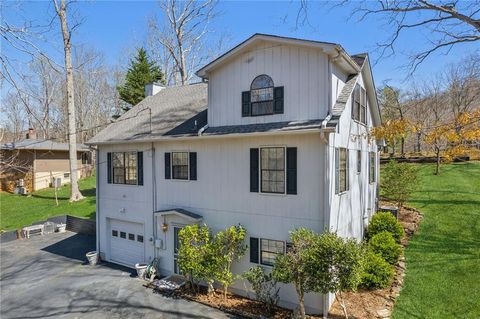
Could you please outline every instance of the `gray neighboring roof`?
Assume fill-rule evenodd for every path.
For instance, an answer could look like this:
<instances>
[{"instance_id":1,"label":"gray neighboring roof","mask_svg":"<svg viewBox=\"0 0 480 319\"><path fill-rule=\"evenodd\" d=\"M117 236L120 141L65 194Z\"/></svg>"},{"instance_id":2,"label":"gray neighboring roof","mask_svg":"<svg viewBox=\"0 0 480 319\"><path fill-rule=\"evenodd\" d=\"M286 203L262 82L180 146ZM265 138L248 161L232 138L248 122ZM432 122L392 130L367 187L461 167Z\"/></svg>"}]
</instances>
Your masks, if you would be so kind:
<instances>
[{"instance_id":1,"label":"gray neighboring roof","mask_svg":"<svg viewBox=\"0 0 480 319\"><path fill-rule=\"evenodd\" d=\"M25 139L20 141L11 143L2 144L0 149L9 150L17 150L21 149L28 150L41 150L64 151L68 151L69 147L68 143L61 143L50 140L30 139ZM87 145L81 144L77 144L77 151L90 151Z\"/></svg>"},{"instance_id":2,"label":"gray neighboring roof","mask_svg":"<svg viewBox=\"0 0 480 319\"><path fill-rule=\"evenodd\" d=\"M204 117L206 123L206 113L200 114L207 109L207 83L199 83L184 86L169 87L152 96L147 97L91 139L87 144L95 144L122 141L135 141L148 140L157 137L168 135L177 135L192 134L197 131L202 127L200 121ZM197 119L197 124L195 127L195 117L202 117Z\"/></svg>"},{"instance_id":3,"label":"gray neighboring roof","mask_svg":"<svg viewBox=\"0 0 480 319\"><path fill-rule=\"evenodd\" d=\"M198 221L203 219L203 216L200 215L186 210L181 208L173 208L175 209L171 209L156 211L155 214L158 215L169 215L173 214L174 215L178 215L190 219Z\"/></svg>"},{"instance_id":4,"label":"gray neighboring roof","mask_svg":"<svg viewBox=\"0 0 480 319\"><path fill-rule=\"evenodd\" d=\"M211 127L207 128L203 134L208 136L217 135L240 134L256 133L273 132L288 132L302 130L316 129L320 129L323 119L315 119L317 120L296 121L292 121L278 122L255 124L239 125L235 125L215 127Z\"/></svg>"}]
</instances>

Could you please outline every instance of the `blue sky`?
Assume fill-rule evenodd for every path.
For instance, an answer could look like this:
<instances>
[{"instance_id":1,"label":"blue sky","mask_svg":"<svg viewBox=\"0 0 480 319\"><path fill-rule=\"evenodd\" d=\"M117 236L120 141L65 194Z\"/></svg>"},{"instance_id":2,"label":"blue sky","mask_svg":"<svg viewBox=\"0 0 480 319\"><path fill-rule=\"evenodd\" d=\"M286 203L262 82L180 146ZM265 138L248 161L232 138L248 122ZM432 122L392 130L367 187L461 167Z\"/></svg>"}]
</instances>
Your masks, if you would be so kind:
<instances>
[{"instance_id":1,"label":"blue sky","mask_svg":"<svg viewBox=\"0 0 480 319\"><path fill-rule=\"evenodd\" d=\"M360 22L348 19L352 8L346 7L329 10L324 4L317 2L312 4L309 19L311 26L301 26L296 29L294 21L299 3L292 1L266 1L262 2L246 1L224 1L219 3L218 8L221 13L210 28L215 35L225 34L228 40L225 46L227 50L256 32L334 42L341 44L349 53L370 52L374 60L376 56L375 44L385 40L388 35L388 27L375 19ZM158 10L158 4L154 1L81 1L75 5L78 15L84 19L73 40L74 44L85 44L102 52L107 63L113 65L126 62L126 54L130 48L144 45L148 28L147 22ZM405 86L406 71L402 67L408 62L405 54L424 45L426 32L415 31L405 35L398 43L398 52L395 56L379 61L374 67L374 76L378 87L385 79L398 86ZM468 44L459 46L445 54L436 54L422 65L416 73L416 80L423 81L440 71L448 64L459 60L471 52L480 49L480 44ZM22 3L23 15L33 18L38 21L46 21L53 11L50 1ZM13 11L5 10L4 17L12 24L19 21ZM58 46L56 53L61 52Z\"/></svg>"}]
</instances>

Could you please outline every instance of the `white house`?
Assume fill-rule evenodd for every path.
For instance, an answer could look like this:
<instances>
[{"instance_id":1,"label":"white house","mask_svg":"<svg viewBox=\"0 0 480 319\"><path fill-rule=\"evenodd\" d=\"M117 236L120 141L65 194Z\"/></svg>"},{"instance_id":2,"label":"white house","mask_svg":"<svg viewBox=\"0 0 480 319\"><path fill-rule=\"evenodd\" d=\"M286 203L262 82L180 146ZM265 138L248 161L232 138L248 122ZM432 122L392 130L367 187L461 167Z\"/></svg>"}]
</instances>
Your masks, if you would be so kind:
<instances>
[{"instance_id":1,"label":"white house","mask_svg":"<svg viewBox=\"0 0 480 319\"><path fill-rule=\"evenodd\" d=\"M177 272L176 254L178 229L188 224L205 223L215 231L241 223L247 230L249 248L244 258L233 267L240 274L257 264L270 268L276 255L285 252L291 230L297 227L306 227L318 232L330 229L343 236L362 238L364 229L376 206L378 171L378 157L377 144L367 136L371 127L380 125L380 116L369 59L367 54L350 55L338 44L256 34L197 71L202 83L166 88L153 84L146 88L149 96L92 139L89 143L97 145L97 249L104 260L130 266L160 257L163 275ZM312 294L306 298L307 312L321 313L329 308L332 297ZM293 287L286 286L281 289L281 305L292 308L296 306L297 298ZM245 294L243 282L237 282L233 288L236 293Z\"/></svg>"}]
</instances>

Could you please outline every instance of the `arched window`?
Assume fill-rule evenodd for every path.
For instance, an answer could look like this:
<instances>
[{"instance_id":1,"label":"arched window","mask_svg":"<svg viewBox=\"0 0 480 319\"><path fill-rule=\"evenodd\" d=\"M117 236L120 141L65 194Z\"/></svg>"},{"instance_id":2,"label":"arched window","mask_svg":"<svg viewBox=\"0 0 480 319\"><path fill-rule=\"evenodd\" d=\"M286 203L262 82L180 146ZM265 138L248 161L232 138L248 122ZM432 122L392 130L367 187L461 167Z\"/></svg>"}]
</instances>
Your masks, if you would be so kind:
<instances>
[{"instance_id":1,"label":"arched window","mask_svg":"<svg viewBox=\"0 0 480 319\"><path fill-rule=\"evenodd\" d=\"M267 75L263 74L258 76L252 81L250 89L251 109L251 115L265 115L274 113L274 83L271 77Z\"/></svg>"}]
</instances>

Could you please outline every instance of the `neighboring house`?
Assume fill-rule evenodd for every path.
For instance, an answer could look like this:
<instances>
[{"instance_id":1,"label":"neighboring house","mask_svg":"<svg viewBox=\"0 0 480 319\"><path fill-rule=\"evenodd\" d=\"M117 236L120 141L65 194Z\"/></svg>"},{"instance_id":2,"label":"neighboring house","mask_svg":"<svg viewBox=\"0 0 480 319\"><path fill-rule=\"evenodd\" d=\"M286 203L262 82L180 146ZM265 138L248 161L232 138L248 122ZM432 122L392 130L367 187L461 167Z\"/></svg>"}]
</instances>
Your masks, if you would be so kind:
<instances>
[{"instance_id":1,"label":"neighboring house","mask_svg":"<svg viewBox=\"0 0 480 319\"><path fill-rule=\"evenodd\" d=\"M51 186L53 178L59 178L62 184L70 182L69 153L69 148L67 143L60 143L49 140L45 140L37 139L33 129L30 129L26 139L12 143L2 144L0 150L2 158L2 168L0 174L0 183L2 191L13 192L20 179L24 180L24 185L28 192L36 191ZM78 170L77 172L79 178L90 176L93 170L92 159L92 153L88 147L84 145L77 145Z\"/></svg>"},{"instance_id":2,"label":"neighboring house","mask_svg":"<svg viewBox=\"0 0 480 319\"><path fill-rule=\"evenodd\" d=\"M163 275L177 272L178 231L187 224L204 223L216 231L241 223L248 231L248 251L241 261L234 265L234 272L241 273L258 264L270 269L276 256L286 251L290 231L298 227L307 227L319 233L329 229L347 237L363 238L364 227L376 209L378 171L378 154L376 141L368 139L370 127L380 125L381 120L368 56L364 54L350 56L337 44L256 34L196 72L205 83L166 88L154 84L147 87L146 92L153 93L88 142L97 145L97 249L105 260L129 266L159 257ZM305 299L308 312L321 313L332 303L332 296L311 294ZM281 305L292 308L298 303L293 286L286 286L281 289ZM246 294L243 282L237 282L232 289L235 293Z\"/></svg>"}]
</instances>

